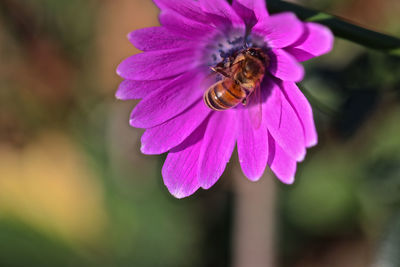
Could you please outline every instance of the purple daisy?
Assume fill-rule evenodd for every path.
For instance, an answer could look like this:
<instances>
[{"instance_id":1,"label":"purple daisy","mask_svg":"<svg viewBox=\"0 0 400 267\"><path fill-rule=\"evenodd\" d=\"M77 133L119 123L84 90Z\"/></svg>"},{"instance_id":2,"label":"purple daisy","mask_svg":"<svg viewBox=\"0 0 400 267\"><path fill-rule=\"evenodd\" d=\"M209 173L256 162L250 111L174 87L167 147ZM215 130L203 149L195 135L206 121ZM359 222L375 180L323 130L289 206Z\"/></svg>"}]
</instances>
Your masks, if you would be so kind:
<instances>
[{"instance_id":1,"label":"purple daisy","mask_svg":"<svg viewBox=\"0 0 400 267\"><path fill-rule=\"evenodd\" d=\"M318 24L301 22L293 13L268 14L264 0L234 0L231 6L224 0L153 0L161 10L160 21L162 26L136 30L127 36L133 45L144 52L127 58L118 66L117 73L125 79L119 87L115 97L122 100L143 99L132 112L130 122L131 126L146 129L141 140L142 144L141 151L145 154L158 154L169 152L162 170L164 182L171 194L178 198L189 196L201 187L207 189L214 185L222 174L236 145L242 171L249 180L256 181L261 177L267 165L283 183L293 184L297 162L304 160L307 148L317 144L317 136L310 104L295 84L304 77L304 69L299 63L332 50L333 36L327 28ZM262 52L265 72L250 90L257 86L261 95L259 104L248 105L244 102L251 102L257 97L250 91L246 91L245 101L221 111L215 111L208 107L203 99L210 86L228 78L229 74L214 71L217 66L228 65L232 68L232 60L254 48ZM251 110L257 105L260 120L259 125L255 125Z\"/></svg>"}]
</instances>

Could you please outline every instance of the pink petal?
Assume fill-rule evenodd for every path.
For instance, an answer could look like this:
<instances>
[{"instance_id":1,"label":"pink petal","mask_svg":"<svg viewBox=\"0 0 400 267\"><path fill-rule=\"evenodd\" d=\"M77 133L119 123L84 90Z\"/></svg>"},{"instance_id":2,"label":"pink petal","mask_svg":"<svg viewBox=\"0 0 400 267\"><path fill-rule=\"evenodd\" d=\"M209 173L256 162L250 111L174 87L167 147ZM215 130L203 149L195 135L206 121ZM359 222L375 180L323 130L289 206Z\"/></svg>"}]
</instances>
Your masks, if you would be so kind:
<instances>
[{"instance_id":1,"label":"pink petal","mask_svg":"<svg viewBox=\"0 0 400 267\"><path fill-rule=\"evenodd\" d=\"M184 17L188 18L194 21L201 22L208 24L209 22L208 18L202 11L200 7L198 2L191 0L153 0L158 7L163 11L161 12L170 11L175 12L180 15Z\"/></svg>"},{"instance_id":2,"label":"pink petal","mask_svg":"<svg viewBox=\"0 0 400 267\"><path fill-rule=\"evenodd\" d=\"M304 69L302 65L298 63L296 59L288 53L281 49L276 49L278 50L273 50L273 54L271 54L271 60L270 65L268 69L274 76L282 80L289 81L294 81L296 82L302 80L304 76Z\"/></svg>"},{"instance_id":3,"label":"pink petal","mask_svg":"<svg viewBox=\"0 0 400 267\"><path fill-rule=\"evenodd\" d=\"M249 117L249 113L248 113L246 108L238 109L238 138L237 143L239 160L242 170L246 177L253 181L258 180L263 174L267 164L268 156L268 132L266 126L266 121L264 118L261 125L258 129L254 129Z\"/></svg>"},{"instance_id":4,"label":"pink petal","mask_svg":"<svg viewBox=\"0 0 400 267\"><path fill-rule=\"evenodd\" d=\"M193 68L195 64L194 55L196 51L194 48L189 49L176 49L153 51L146 52L134 55L121 62L117 69L117 74L126 79L135 80L157 80L177 75Z\"/></svg>"},{"instance_id":5,"label":"pink petal","mask_svg":"<svg viewBox=\"0 0 400 267\"><path fill-rule=\"evenodd\" d=\"M299 39L296 43L285 49L287 51L293 55L299 61L305 61L314 57L322 55L332 50L333 46L334 39L333 35L330 30L326 27L319 24L308 22L310 23L305 23L306 30L302 38Z\"/></svg>"},{"instance_id":6,"label":"pink petal","mask_svg":"<svg viewBox=\"0 0 400 267\"><path fill-rule=\"evenodd\" d=\"M171 194L178 198L186 197L194 193L200 186L198 182L198 169L200 152L204 135L207 125L207 120L202 125L185 140L182 144L170 151L164 163L162 174L165 184Z\"/></svg>"},{"instance_id":7,"label":"pink petal","mask_svg":"<svg viewBox=\"0 0 400 267\"><path fill-rule=\"evenodd\" d=\"M177 48L184 48L193 47L194 42L188 39L183 38L180 36L170 31L164 27L150 27L136 30L128 34L128 38L133 45L137 48L143 51L161 50Z\"/></svg>"},{"instance_id":8,"label":"pink petal","mask_svg":"<svg viewBox=\"0 0 400 267\"><path fill-rule=\"evenodd\" d=\"M225 27L234 25L239 27L240 25L245 26L242 20L236 13L228 3L227 1L221 0L215 0L211 1L207 0L198 0L199 3L203 11L207 14L209 18L211 23L213 23L216 27L220 29L224 29Z\"/></svg>"},{"instance_id":9,"label":"pink petal","mask_svg":"<svg viewBox=\"0 0 400 267\"><path fill-rule=\"evenodd\" d=\"M263 93L267 95L265 106L263 111L268 129L274 139L282 148L285 152L295 160L300 161L304 159L306 153L303 128L297 115L277 84L273 82L268 86L263 85Z\"/></svg>"},{"instance_id":10,"label":"pink petal","mask_svg":"<svg viewBox=\"0 0 400 267\"><path fill-rule=\"evenodd\" d=\"M266 8L265 0L233 0L232 5L232 7L236 12L243 20L247 26L251 28L252 27L260 20L265 19L269 16L268 12Z\"/></svg>"},{"instance_id":11,"label":"pink petal","mask_svg":"<svg viewBox=\"0 0 400 267\"><path fill-rule=\"evenodd\" d=\"M143 81L125 80L121 82L115 95L117 99L124 100L140 99L161 88L166 84L167 84L173 80L173 79L159 80Z\"/></svg>"},{"instance_id":12,"label":"pink petal","mask_svg":"<svg viewBox=\"0 0 400 267\"><path fill-rule=\"evenodd\" d=\"M283 92L295 111L303 127L304 132L305 144L308 148L309 147L316 145L318 141L317 134L313 117L313 114L311 106L306 98L303 94L299 89L295 83L291 82L283 82L281 88Z\"/></svg>"},{"instance_id":13,"label":"pink petal","mask_svg":"<svg viewBox=\"0 0 400 267\"><path fill-rule=\"evenodd\" d=\"M215 184L222 174L232 154L236 140L236 113L233 111L226 111L222 112L213 112L208 124L207 129L204 135L202 147L199 160L199 172L198 181L201 187L205 189L208 189Z\"/></svg>"},{"instance_id":14,"label":"pink petal","mask_svg":"<svg viewBox=\"0 0 400 267\"><path fill-rule=\"evenodd\" d=\"M302 35L304 31L304 25L294 14L289 12L285 12L270 16L266 19L260 20L253 28L252 32L259 36L263 37L270 47L274 49L286 47L296 42Z\"/></svg>"},{"instance_id":15,"label":"pink petal","mask_svg":"<svg viewBox=\"0 0 400 267\"><path fill-rule=\"evenodd\" d=\"M269 146L270 148L269 152L270 156L268 162L268 164L279 180L286 184L293 184L294 180L296 169L297 162L291 157L274 141L273 137L269 133Z\"/></svg>"},{"instance_id":16,"label":"pink petal","mask_svg":"<svg viewBox=\"0 0 400 267\"><path fill-rule=\"evenodd\" d=\"M141 151L145 154L161 154L180 144L184 140L202 123L212 110L208 109L203 101L199 101L177 116L162 124L146 130L141 139L142 143Z\"/></svg>"},{"instance_id":17,"label":"pink petal","mask_svg":"<svg viewBox=\"0 0 400 267\"><path fill-rule=\"evenodd\" d=\"M201 83L204 78L201 74L202 72L198 70L190 71L183 74L164 86L164 88L156 91L145 98L136 106L131 115L130 123L133 127L142 128L148 128L153 127L165 122L179 114L201 98L204 91L201 87Z\"/></svg>"},{"instance_id":18,"label":"pink petal","mask_svg":"<svg viewBox=\"0 0 400 267\"><path fill-rule=\"evenodd\" d=\"M160 15L160 23L169 30L177 34L193 40L201 39L208 35L213 33L216 29L212 26L207 24L200 23L173 13L171 12L162 12Z\"/></svg>"}]
</instances>

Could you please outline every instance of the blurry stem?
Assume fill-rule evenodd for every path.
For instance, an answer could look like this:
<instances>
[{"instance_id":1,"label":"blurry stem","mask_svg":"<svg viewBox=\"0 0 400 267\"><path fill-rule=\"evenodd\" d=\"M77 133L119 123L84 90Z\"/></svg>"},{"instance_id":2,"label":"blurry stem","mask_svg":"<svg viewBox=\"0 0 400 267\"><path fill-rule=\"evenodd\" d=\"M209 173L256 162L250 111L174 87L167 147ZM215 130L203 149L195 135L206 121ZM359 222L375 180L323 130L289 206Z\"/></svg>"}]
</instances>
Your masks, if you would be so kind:
<instances>
[{"instance_id":1,"label":"blurry stem","mask_svg":"<svg viewBox=\"0 0 400 267\"><path fill-rule=\"evenodd\" d=\"M233 233L233 242L232 265L234 267L252 266L253 267L270 267L275 266L274 250L275 238L275 203L276 189L274 180L274 176L268 168L264 173L259 182L250 182L242 173L239 167L235 169L234 177L235 187L235 209Z\"/></svg>"},{"instance_id":2,"label":"blurry stem","mask_svg":"<svg viewBox=\"0 0 400 267\"><path fill-rule=\"evenodd\" d=\"M383 50L391 54L400 55L400 39L364 28L356 25L341 18L322 12L311 9L289 2L276 0L268 0L268 9L270 13L275 13L287 11L294 12L301 20L317 22L330 28L335 35L335 36L340 37L367 47L374 49Z\"/></svg>"}]
</instances>

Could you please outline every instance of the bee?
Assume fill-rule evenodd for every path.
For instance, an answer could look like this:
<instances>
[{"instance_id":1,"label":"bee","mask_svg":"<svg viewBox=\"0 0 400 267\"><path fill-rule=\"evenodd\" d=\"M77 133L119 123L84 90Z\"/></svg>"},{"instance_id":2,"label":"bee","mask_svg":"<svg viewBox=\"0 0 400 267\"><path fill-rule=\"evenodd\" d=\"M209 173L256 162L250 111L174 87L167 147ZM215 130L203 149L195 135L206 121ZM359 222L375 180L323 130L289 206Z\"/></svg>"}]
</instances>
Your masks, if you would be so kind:
<instances>
[{"instance_id":1,"label":"bee","mask_svg":"<svg viewBox=\"0 0 400 267\"><path fill-rule=\"evenodd\" d=\"M235 54L227 60L216 65L212 70L217 73L221 74L224 77L219 81L210 86L204 94L204 102L209 108L218 111L230 109L236 106L240 103L247 105L250 96L254 94L259 99L255 100L261 103L260 84L264 76L265 70L269 63L269 58L261 48L247 48Z\"/></svg>"}]
</instances>

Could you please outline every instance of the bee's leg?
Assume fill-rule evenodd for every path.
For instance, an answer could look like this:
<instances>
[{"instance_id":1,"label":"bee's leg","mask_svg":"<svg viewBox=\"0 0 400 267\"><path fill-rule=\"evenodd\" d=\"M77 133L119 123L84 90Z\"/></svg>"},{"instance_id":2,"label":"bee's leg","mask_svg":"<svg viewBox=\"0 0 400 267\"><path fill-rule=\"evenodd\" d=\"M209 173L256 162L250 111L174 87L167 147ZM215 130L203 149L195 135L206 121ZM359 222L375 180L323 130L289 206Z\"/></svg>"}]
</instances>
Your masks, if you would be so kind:
<instances>
[{"instance_id":1,"label":"bee's leg","mask_svg":"<svg viewBox=\"0 0 400 267\"><path fill-rule=\"evenodd\" d=\"M242 100L242 103L245 107L248 103L248 98L252 95L253 91L249 91L249 90L242 88L244 89L246 93L246 97Z\"/></svg>"},{"instance_id":2,"label":"bee's leg","mask_svg":"<svg viewBox=\"0 0 400 267\"><path fill-rule=\"evenodd\" d=\"M211 70L217 73L221 74L226 77L229 77L229 75L226 68L224 67L218 66L218 65L214 67L211 67Z\"/></svg>"}]
</instances>

